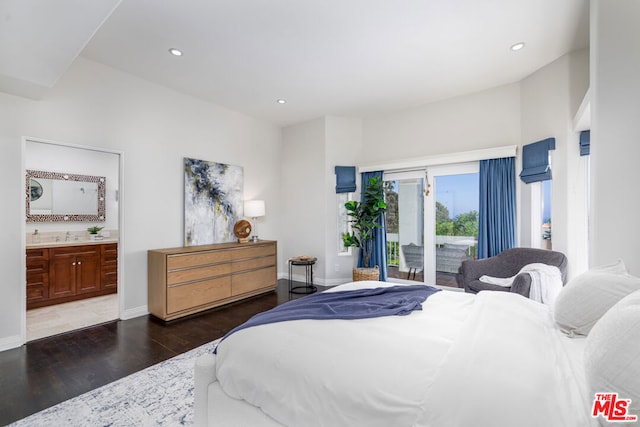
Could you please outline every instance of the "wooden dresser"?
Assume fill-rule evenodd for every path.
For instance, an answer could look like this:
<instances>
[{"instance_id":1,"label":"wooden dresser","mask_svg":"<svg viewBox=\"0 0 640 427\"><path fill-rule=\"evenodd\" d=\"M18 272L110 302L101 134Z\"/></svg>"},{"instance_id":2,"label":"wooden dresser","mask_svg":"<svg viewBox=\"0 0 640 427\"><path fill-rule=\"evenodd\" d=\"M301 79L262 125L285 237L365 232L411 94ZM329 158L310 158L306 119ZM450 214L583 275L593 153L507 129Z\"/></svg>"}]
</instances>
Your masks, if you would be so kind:
<instances>
[{"instance_id":1,"label":"wooden dresser","mask_svg":"<svg viewBox=\"0 0 640 427\"><path fill-rule=\"evenodd\" d=\"M277 285L277 241L259 241L246 243L230 243L152 250L148 250L148 309L155 316L164 320L170 320L265 292L273 291Z\"/></svg>"}]
</instances>

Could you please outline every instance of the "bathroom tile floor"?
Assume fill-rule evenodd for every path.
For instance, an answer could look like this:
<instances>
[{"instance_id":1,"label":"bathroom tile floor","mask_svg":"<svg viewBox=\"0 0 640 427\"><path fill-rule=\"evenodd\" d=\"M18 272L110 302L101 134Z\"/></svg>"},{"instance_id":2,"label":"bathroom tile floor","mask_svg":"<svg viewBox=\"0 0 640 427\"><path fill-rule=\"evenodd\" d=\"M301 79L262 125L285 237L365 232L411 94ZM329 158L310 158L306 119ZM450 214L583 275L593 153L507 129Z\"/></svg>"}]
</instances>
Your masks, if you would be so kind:
<instances>
[{"instance_id":1,"label":"bathroom tile floor","mask_svg":"<svg viewBox=\"0 0 640 427\"><path fill-rule=\"evenodd\" d=\"M27 310L27 342L42 338L114 320L118 319L118 302L117 294L96 297L62 304Z\"/></svg>"}]
</instances>

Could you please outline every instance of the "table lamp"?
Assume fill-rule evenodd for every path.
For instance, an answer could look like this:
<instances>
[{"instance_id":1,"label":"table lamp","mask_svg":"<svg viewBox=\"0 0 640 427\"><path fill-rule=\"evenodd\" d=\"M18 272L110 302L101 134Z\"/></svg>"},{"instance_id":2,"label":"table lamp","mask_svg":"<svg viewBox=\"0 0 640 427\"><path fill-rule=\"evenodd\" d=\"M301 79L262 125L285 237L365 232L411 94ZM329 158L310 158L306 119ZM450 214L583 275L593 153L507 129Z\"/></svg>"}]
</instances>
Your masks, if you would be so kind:
<instances>
[{"instance_id":1,"label":"table lamp","mask_svg":"<svg viewBox=\"0 0 640 427\"><path fill-rule=\"evenodd\" d=\"M259 239L257 235L257 217L261 217L265 215L265 202L262 200L249 200L244 202L244 216L252 218L253 226L253 234L250 239L251 242L257 242Z\"/></svg>"}]
</instances>

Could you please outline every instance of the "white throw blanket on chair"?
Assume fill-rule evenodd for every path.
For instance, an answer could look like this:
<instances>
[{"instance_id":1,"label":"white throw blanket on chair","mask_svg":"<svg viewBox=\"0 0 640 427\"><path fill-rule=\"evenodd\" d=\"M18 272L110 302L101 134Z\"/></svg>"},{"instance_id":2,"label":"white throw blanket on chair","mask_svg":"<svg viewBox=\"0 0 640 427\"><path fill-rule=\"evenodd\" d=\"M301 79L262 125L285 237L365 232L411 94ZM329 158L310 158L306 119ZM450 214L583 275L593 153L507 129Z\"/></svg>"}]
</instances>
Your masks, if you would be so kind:
<instances>
[{"instance_id":1,"label":"white throw blanket on chair","mask_svg":"<svg viewBox=\"0 0 640 427\"><path fill-rule=\"evenodd\" d=\"M562 287L562 279L560 270L556 267L540 263L533 263L524 266L518 274L526 272L531 276L531 285L529 294L529 298L536 301L550 306L554 305L556 298ZM478 279L483 282L505 287L510 287L513 281L517 275L506 278L501 278L484 275Z\"/></svg>"}]
</instances>

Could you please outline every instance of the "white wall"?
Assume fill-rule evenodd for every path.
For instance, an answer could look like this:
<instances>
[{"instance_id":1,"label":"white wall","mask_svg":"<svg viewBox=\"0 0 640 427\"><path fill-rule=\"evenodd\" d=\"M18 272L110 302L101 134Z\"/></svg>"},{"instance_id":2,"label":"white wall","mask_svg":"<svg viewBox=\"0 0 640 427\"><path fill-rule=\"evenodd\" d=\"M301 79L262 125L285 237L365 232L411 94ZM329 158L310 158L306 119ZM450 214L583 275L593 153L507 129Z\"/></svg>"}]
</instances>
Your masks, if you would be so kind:
<instances>
[{"instance_id":1,"label":"white wall","mask_svg":"<svg viewBox=\"0 0 640 427\"><path fill-rule=\"evenodd\" d=\"M362 123L361 119L332 117L325 117L325 205L326 209L325 224L326 229L325 238L325 249L324 256L326 260L326 266L324 274L325 284L339 284L351 281L352 277L352 269L357 261L357 249L352 247L352 255L338 256L337 251L339 240L337 233L337 197L335 191L336 181L335 166L352 166L357 165L363 149L362 142ZM359 200L360 177L357 173L356 178L357 189L353 196L353 200Z\"/></svg>"},{"instance_id":2,"label":"white wall","mask_svg":"<svg viewBox=\"0 0 640 427\"><path fill-rule=\"evenodd\" d=\"M579 202L579 196L586 188L585 176L580 166L579 145L579 135L573 128L573 120L588 88L588 50L583 50L562 57L534 73L521 81L521 99L522 129L521 146L550 137L556 137L556 149L551 151L552 177L552 235L553 249L565 253L570 261L568 267L568 278L587 269L587 252L586 205ZM531 186L518 179L521 197L521 246L530 246L532 241L531 206ZM540 227L536 223L535 231L540 233Z\"/></svg>"},{"instance_id":3,"label":"white wall","mask_svg":"<svg viewBox=\"0 0 640 427\"><path fill-rule=\"evenodd\" d=\"M360 164L365 164L451 153L516 144L520 141L520 86L516 83L403 111L391 115L371 117L363 120L363 151Z\"/></svg>"},{"instance_id":4,"label":"white wall","mask_svg":"<svg viewBox=\"0 0 640 427\"><path fill-rule=\"evenodd\" d=\"M335 190L336 181L334 167L338 165L344 166L355 165L362 150L362 125L360 119L327 116L285 128L283 132L282 179L282 194L283 212L281 225L280 240L286 248L282 255L281 271L287 271L287 259L294 256L303 255L315 256L319 259L314 267L314 283L324 285L334 285L351 281L351 271L357 256L338 256L337 215L337 200ZM304 280L304 271L299 267L294 267L293 276L294 280ZM353 198L359 198L357 191Z\"/></svg>"},{"instance_id":5,"label":"white wall","mask_svg":"<svg viewBox=\"0 0 640 427\"><path fill-rule=\"evenodd\" d=\"M125 317L145 313L147 301L147 273L146 250L154 248L181 246L183 241L183 157L191 157L243 166L245 175L245 197L265 199L268 213L260 222L260 237L266 239L276 239L281 207L280 199L281 131L278 127L242 114L189 97L85 59L79 58L41 101L33 101L0 93L0 144L3 154L0 162L0 196L5 202L0 210L5 233L0 246L0 265L3 275L0 309L0 350L20 344L21 306L20 283L24 281L24 212L21 137L26 136L76 144L107 148L124 152L124 180L121 195L124 211L122 252L123 274L120 279Z\"/></svg>"},{"instance_id":6,"label":"white wall","mask_svg":"<svg viewBox=\"0 0 640 427\"><path fill-rule=\"evenodd\" d=\"M640 169L637 164L640 157L640 127L637 122L640 115L640 50L637 45L640 38L640 2L633 0L591 0L591 7L591 134L591 156L592 178L591 195L592 213L590 225L591 230L590 261L592 265L601 265L622 258L633 275L640 275L640 222L638 215L640 208L637 186L640 181Z\"/></svg>"},{"instance_id":7,"label":"white wall","mask_svg":"<svg viewBox=\"0 0 640 427\"><path fill-rule=\"evenodd\" d=\"M283 134L281 185L281 215L279 239L283 247L279 271L288 272L287 259L291 257L305 255L318 257L318 261L314 267L314 282L323 283L326 260L322 257L325 252L325 236L327 232L325 222L327 207L325 201L325 118L321 118L285 128ZM304 270L300 267L294 267L295 280L304 279Z\"/></svg>"}]
</instances>

